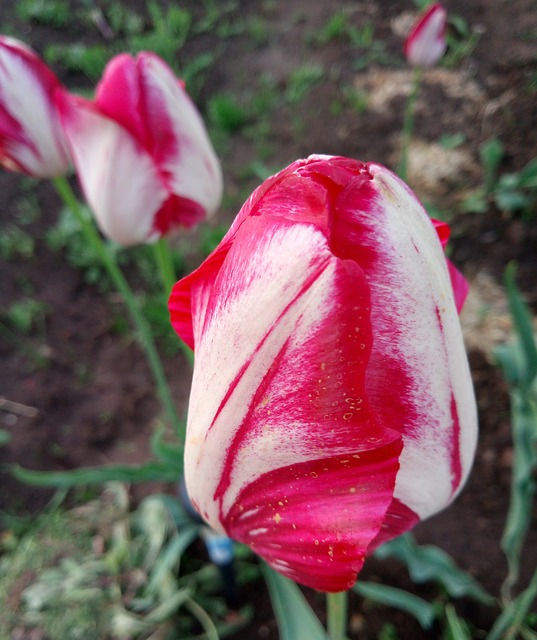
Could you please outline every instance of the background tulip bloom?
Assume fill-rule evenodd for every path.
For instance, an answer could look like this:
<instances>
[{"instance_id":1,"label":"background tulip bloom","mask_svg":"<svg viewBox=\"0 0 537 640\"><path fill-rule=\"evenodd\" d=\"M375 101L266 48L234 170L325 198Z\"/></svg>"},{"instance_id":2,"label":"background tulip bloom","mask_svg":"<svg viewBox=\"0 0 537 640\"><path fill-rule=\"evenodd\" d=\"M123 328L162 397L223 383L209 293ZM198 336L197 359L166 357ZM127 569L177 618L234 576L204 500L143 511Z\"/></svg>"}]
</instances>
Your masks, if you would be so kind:
<instances>
[{"instance_id":1,"label":"background tulip bloom","mask_svg":"<svg viewBox=\"0 0 537 640\"><path fill-rule=\"evenodd\" d=\"M11 171L19 171L39 178L59 176L65 173L69 168L70 158L66 141L55 102L55 95L60 83L54 74L29 47L10 37L0 36L0 165Z\"/></svg>"},{"instance_id":2,"label":"background tulip bloom","mask_svg":"<svg viewBox=\"0 0 537 640\"><path fill-rule=\"evenodd\" d=\"M193 503L211 526L248 545L278 571L303 584L325 591L339 591L351 587L366 557L378 544L402 533L451 502L469 473L476 441L476 407L456 307L466 292L458 278L455 296L439 236L445 241L448 227L440 223L437 230L414 195L402 181L382 166L336 157L315 156L296 162L261 185L245 204L221 244L196 271L176 284L170 299L171 320L179 335L195 349L196 359L189 411L185 457L186 484Z\"/></svg>"},{"instance_id":3,"label":"background tulip bloom","mask_svg":"<svg viewBox=\"0 0 537 640\"><path fill-rule=\"evenodd\" d=\"M447 47L446 35L447 13L445 9L439 3L435 3L419 16L405 42L404 47L404 52L408 62L411 66L428 67L434 66L442 57Z\"/></svg>"},{"instance_id":4,"label":"background tulip bloom","mask_svg":"<svg viewBox=\"0 0 537 640\"><path fill-rule=\"evenodd\" d=\"M154 240L178 227L192 227L218 208L222 195L222 178L220 165L211 144L201 117L179 80L162 60L152 53L144 52L133 58L125 53L115 57L107 66L97 89L94 103L64 93L60 104L63 121L70 144L82 189L103 233L114 241L125 246Z\"/></svg>"}]
</instances>

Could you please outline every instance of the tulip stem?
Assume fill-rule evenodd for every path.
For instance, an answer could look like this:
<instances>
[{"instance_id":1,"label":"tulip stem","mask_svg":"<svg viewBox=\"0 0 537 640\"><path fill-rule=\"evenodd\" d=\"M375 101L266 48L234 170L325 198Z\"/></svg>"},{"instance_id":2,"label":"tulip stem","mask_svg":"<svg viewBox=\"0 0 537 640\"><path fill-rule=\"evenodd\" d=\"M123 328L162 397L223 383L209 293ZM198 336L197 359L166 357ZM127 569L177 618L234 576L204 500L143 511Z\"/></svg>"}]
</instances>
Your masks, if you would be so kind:
<instances>
[{"instance_id":1,"label":"tulip stem","mask_svg":"<svg viewBox=\"0 0 537 640\"><path fill-rule=\"evenodd\" d=\"M171 252L166 238L162 237L154 244L154 251L155 259L159 269L164 291L165 301L167 301L177 280ZM194 362L194 355L189 346L178 337L180 347L191 368Z\"/></svg>"},{"instance_id":2,"label":"tulip stem","mask_svg":"<svg viewBox=\"0 0 537 640\"><path fill-rule=\"evenodd\" d=\"M137 331L139 340L154 378L157 390L168 418L176 433L181 434L185 430L177 414L160 357L157 350L146 320L138 306L134 295L128 283L113 256L106 246L91 220L85 215L80 204L66 178L62 176L53 179L54 186L65 204L76 218L89 244L101 261L123 298Z\"/></svg>"},{"instance_id":3,"label":"tulip stem","mask_svg":"<svg viewBox=\"0 0 537 640\"><path fill-rule=\"evenodd\" d=\"M419 67L413 67L412 86L405 108L402 136L402 142L401 155L397 172L399 176L403 181L407 182L408 151L413 130L414 122L414 112L415 104L419 90L423 70Z\"/></svg>"},{"instance_id":4,"label":"tulip stem","mask_svg":"<svg viewBox=\"0 0 537 640\"><path fill-rule=\"evenodd\" d=\"M327 593L327 617L328 635L331 640L346 640L347 616L347 591L336 593Z\"/></svg>"}]
</instances>

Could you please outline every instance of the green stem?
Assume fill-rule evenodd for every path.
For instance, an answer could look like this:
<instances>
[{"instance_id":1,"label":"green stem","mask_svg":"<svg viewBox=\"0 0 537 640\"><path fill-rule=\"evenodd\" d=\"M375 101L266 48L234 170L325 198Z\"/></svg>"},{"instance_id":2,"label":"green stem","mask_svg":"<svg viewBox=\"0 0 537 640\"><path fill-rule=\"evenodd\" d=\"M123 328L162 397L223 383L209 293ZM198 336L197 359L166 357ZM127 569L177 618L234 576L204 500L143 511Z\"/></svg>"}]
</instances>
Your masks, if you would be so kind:
<instances>
[{"instance_id":1,"label":"green stem","mask_svg":"<svg viewBox=\"0 0 537 640\"><path fill-rule=\"evenodd\" d=\"M122 296L138 333L138 338L143 349L155 381L158 393L169 420L177 433L182 433L183 428L179 419L164 372L163 367L146 320L140 311L133 293L128 283L112 255L107 249L105 244L91 221L84 214L81 207L66 178L62 176L52 179L57 191L66 205L70 209L82 228L88 242L105 267L118 290Z\"/></svg>"},{"instance_id":2,"label":"green stem","mask_svg":"<svg viewBox=\"0 0 537 640\"><path fill-rule=\"evenodd\" d=\"M403 128L402 135L402 144L400 161L397 173L402 180L406 182L407 178L408 154L408 150L413 131L414 119L414 108L418 93L421 80L422 70L419 66L413 69L412 88L405 107Z\"/></svg>"},{"instance_id":3,"label":"green stem","mask_svg":"<svg viewBox=\"0 0 537 640\"><path fill-rule=\"evenodd\" d=\"M328 635L331 640L346 640L347 616L347 591L336 593L327 593L327 605Z\"/></svg>"},{"instance_id":4,"label":"green stem","mask_svg":"<svg viewBox=\"0 0 537 640\"><path fill-rule=\"evenodd\" d=\"M166 238L162 237L153 245L154 247L155 258L158 265L164 290L167 296L170 294L172 289L176 282L176 275L170 250Z\"/></svg>"},{"instance_id":5,"label":"green stem","mask_svg":"<svg viewBox=\"0 0 537 640\"><path fill-rule=\"evenodd\" d=\"M177 280L172 257L167 240L163 237L154 244L154 255L160 272L166 303ZM192 369L194 362L194 355L189 346L178 337L181 349Z\"/></svg>"}]
</instances>

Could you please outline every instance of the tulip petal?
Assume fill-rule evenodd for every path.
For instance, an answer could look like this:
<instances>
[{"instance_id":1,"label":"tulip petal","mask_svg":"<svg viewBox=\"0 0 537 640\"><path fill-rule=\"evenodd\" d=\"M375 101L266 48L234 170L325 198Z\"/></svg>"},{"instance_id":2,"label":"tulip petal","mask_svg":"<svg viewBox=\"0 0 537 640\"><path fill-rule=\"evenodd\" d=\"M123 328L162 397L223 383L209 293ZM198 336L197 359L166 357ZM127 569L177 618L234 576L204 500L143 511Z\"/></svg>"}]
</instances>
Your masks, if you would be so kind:
<instances>
[{"instance_id":1,"label":"tulip petal","mask_svg":"<svg viewBox=\"0 0 537 640\"><path fill-rule=\"evenodd\" d=\"M402 433L404 446L394 497L420 518L431 515L451 502L468 474L475 449L477 426L474 397L449 272L433 225L414 195L398 178L379 165L370 164L371 186L376 193L364 210L355 210L356 192L362 193L364 185L351 183L338 202L338 210L345 213L345 232L354 225L353 236L361 238L353 257L365 272L371 291L372 322L374 338L366 388L371 401L383 424ZM408 527L415 523L413 515L408 518Z\"/></svg>"},{"instance_id":2,"label":"tulip petal","mask_svg":"<svg viewBox=\"0 0 537 640\"><path fill-rule=\"evenodd\" d=\"M404 44L404 53L409 63L414 66L430 67L436 64L444 54L447 46L446 34L447 12L439 3L435 3L423 12L418 18Z\"/></svg>"},{"instance_id":3,"label":"tulip petal","mask_svg":"<svg viewBox=\"0 0 537 640\"><path fill-rule=\"evenodd\" d=\"M155 55L150 53L141 53L138 58L139 72L144 94L146 126L152 137L152 153L170 189L175 193L200 204L210 216L219 206L222 197L223 183L221 168L200 115L184 88L167 65Z\"/></svg>"},{"instance_id":4,"label":"tulip petal","mask_svg":"<svg viewBox=\"0 0 537 640\"><path fill-rule=\"evenodd\" d=\"M346 590L353 585L365 559L371 540L375 539L386 510L386 498L393 492L393 478L400 450L400 442L396 440L372 450L356 454L312 461L274 470L256 479L239 494L224 522L225 529L236 539L248 545L276 570L301 584L323 591L335 592Z\"/></svg>"},{"instance_id":5,"label":"tulip petal","mask_svg":"<svg viewBox=\"0 0 537 640\"><path fill-rule=\"evenodd\" d=\"M469 285L464 277L456 268L449 259L446 259L457 310L460 313L463 307L469 291ZM445 249L451 233L449 225L442 221L432 219L433 224L443 248Z\"/></svg>"},{"instance_id":6,"label":"tulip petal","mask_svg":"<svg viewBox=\"0 0 537 640\"><path fill-rule=\"evenodd\" d=\"M96 102L102 113L119 123L130 132L154 159L164 183L171 192L191 203L197 203L198 208L209 215L216 210L221 200L223 185L220 165L208 137L202 118L186 92L183 83L177 80L171 69L157 56L149 52L142 52L135 59L126 54L117 56L108 64L97 90ZM183 206L184 214L182 224L188 227L188 213L193 207ZM201 214L197 211L194 222L198 222Z\"/></svg>"},{"instance_id":7,"label":"tulip petal","mask_svg":"<svg viewBox=\"0 0 537 640\"><path fill-rule=\"evenodd\" d=\"M33 51L18 41L8 37L0 37L0 163L10 170L19 170L37 177L51 177L64 174L67 170L70 162L67 145L56 108L54 95L60 82L49 68L39 59Z\"/></svg>"},{"instance_id":8,"label":"tulip petal","mask_svg":"<svg viewBox=\"0 0 537 640\"><path fill-rule=\"evenodd\" d=\"M92 104L65 94L59 101L63 122L71 147L79 179L89 204L103 233L119 244L127 246L151 240L156 234L154 227L154 217L169 196L150 156L125 129L113 121L99 114Z\"/></svg>"},{"instance_id":9,"label":"tulip petal","mask_svg":"<svg viewBox=\"0 0 537 640\"><path fill-rule=\"evenodd\" d=\"M143 85L140 83L136 61L131 55L124 53L116 56L108 63L96 90L95 100L102 114L119 123L147 150L151 151L150 135L145 118L146 104L143 92Z\"/></svg>"},{"instance_id":10,"label":"tulip petal","mask_svg":"<svg viewBox=\"0 0 537 640\"><path fill-rule=\"evenodd\" d=\"M341 590L353 583L369 544L378 533L392 497L401 445L398 432L383 428L371 410L365 390L365 374L371 346L368 285L360 268L353 262L334 257L322 232L312 224L295 225L287 219L255 216L243 221L231 244L206 271L175 286L171 301L173 322L173 302L184 295L184 287L190 290L197 359L205 364L195 369L189 412L185 461L185 474L190 497L205 519L216 529L224 529L233 538L256 544L256 550L279 570L321 590ZM273 512L259 506L284 493L288 502L278 506L291 527L287 532ZM285 542L292 534L292 523L297 524L296 555L293 561ZM258 507L240 510L241 501ZM263 532L272 517L272 527ZM243 319L248 318L246 334Z\"/></svg>"}]
</instances>

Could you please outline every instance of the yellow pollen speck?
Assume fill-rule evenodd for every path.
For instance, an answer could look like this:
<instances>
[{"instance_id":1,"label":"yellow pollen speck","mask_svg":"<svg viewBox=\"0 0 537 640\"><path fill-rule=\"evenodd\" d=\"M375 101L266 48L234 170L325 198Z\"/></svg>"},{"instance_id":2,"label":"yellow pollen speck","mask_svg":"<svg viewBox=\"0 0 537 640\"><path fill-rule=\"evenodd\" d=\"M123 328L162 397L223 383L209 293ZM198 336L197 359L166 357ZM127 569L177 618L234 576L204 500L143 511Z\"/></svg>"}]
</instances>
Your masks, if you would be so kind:
<instances>
[{"instance_id":1,"label":"yellow pollen speck","mask_svg":"<svg viewBox=\"0 0 537 640\"><path fill-rule=\"evenodd\" d=\"M315 541L315 545L319 546L317 545L319 545L319 541L317 538Z\"/></svg>"},{"instance_id":2,"label":"yellow pollen speck","mask_svg":"<svg viewBox=\"0 0 537 640\"><path fill-rule=\"evenodd\" d=\"M278 503L279 506L284 506L284 503L280 501Z\"/></svg>"},{"instance_id":3,"label":"yellow pollen speck","mask_svg":"<svg viewBox=\"0 0 537 640\"><path fill-rule=\"evenodd\" d=\"M321 370L324 371L326 367L326 363L324 362L322 363L321 364Z\"/></svg>"},{"instance_id":4,"label":"yellow pollen speck","mask_svg":"<svg viewBox=\"0 0 537 640\"><path fill-rule=\"evenodd\" d=\"M276 513L273 518L276 523L278 524L281 520L282 519L279 513Z\"/></svg>"},{"instance_id":5,"label":"yellow pollen speck","mask_svg":"<svg viewBox=\"0 0 537 640\"><path fill-rule=\"evenodd\" d=\"M350 493L354 493L356 492L356 488L353 487L349 489Z\"/></svg>"}]
</instances>

